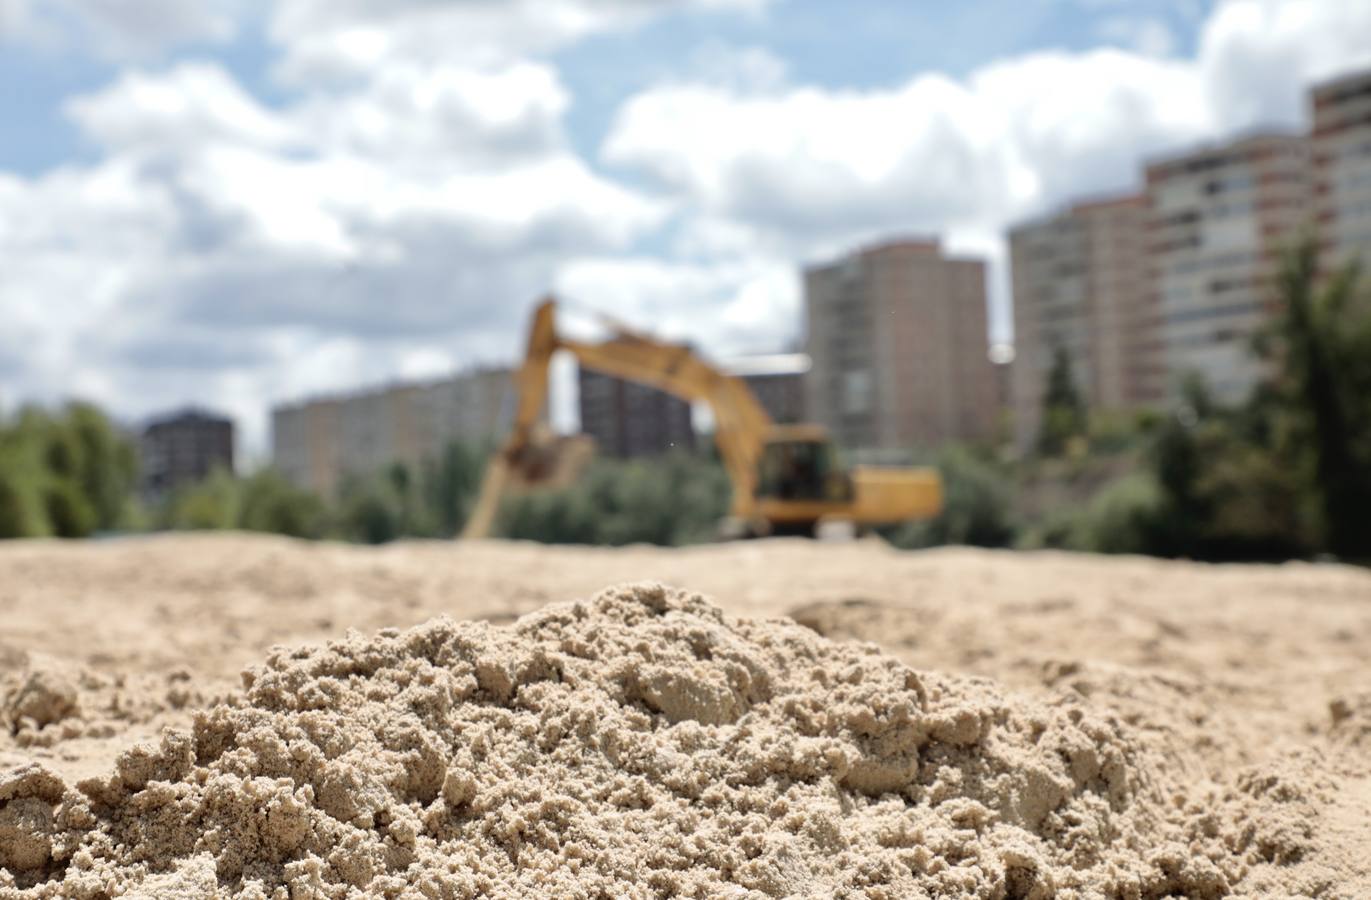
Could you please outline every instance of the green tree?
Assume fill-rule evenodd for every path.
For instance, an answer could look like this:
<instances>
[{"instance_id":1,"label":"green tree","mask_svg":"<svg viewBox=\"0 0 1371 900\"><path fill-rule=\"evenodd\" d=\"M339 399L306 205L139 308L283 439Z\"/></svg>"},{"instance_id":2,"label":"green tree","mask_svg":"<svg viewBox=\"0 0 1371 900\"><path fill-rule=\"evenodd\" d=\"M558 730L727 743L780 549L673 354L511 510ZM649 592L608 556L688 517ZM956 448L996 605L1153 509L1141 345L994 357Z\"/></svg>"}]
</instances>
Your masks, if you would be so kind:
<instances>
[{"instance_id":1,"label":"green tree","mask_svg":"<svg viewBox=\"0 0 1371 900\"><path fill-rule=\"evenodd\" d=\"M1150 531L1152 542L1142 552L1216 560L1279 559L1307 555L1314 547L1311 527L1302 502L1298 475L1267 440L1272 431L1265 408L1258 403L1231 410L1215 405L1199 380L1190 380L1184 390L1184 399L1176 414L1160 428L1152 453L1153 468L1163 496L1156 510L1158 519Z\"/></svg>"},{"instance_id":2,"label":"green tree","mask_svg":"<svg viewBox=\"0 0 1371 900\"><path fill-rule=\"evenodd\" d=\"M22 443L12 432L0 429L0 538L44 537L52 533L44 501L43 484L47 477L38 454L36 445Z\"/></svg>"},{"instance_id":3,"label":"green tree","mask_svg":"<svg viewBox=\"0 0 1371 900\"><path fill-rule=\"evenodd\" d=\"M1087 430L1087 418L1085 404L1075 384L1069 355L1063 347L1057 347L1054 353L1052 366L1049 372L1043 404L1043 415L1039 437L1039 451L1045 455L1053 456L1061 454L1067 450L1073 439L1085 434Z\"/></svg>"},{"instance_id":4,"label":"green tree","mask_svg":"<svg viewBox=\"0 0 1371 900\"><path fill-rule=\"evenodd\" d=\"M428 509L428 518L438 535L454 536L464 525L479 487L487 456L478 446L463 442L452 442L446 447L437 460L427 461L422 468L422 494Z\"/></svg>"},{"instance_id":5,"label":"green tree","mask_svg":"<svg viewBox=\"0 0 1371 900\"><path fill-rule=\"evenodd\" d=\"M40 536L83 537L94 531L119 527L131 502L136 459L131 444L120 435L101 412L90 404L72 403L56 414L34 407L25 408L9 423L0 423L0 478L5 484L0 490L0 533L9 536Z\"/></svg>"},{"instance_id":6,"label":"green tree","mask_svg":"<svg viewBox=\"0 0 1371 900\"><path fill-rule=\"evenodd\" d=\"M273 533L303 538L317 538L322 536L326 527L326 509L321 499L314 493L294 487L275 469L263 468L241 483L237 526L245 530Z\"/></svg>"},{"instance_id":7,"label":"green tree","mask_svg":"<svg viewBox=\"0 0 1371 900\"><path fill-rule=\"evenodd\" d=\"M242 495L240 482L229 472L221 468L215 470L205 479L197 484L181 488L175 491L168 505L163 521L166 526L175 530L224 530L236 528L239 524Z\"/></svg>"},{"instance_id":8,"label":"green tree","mask_svg":"<svg viewBox=\"0 0 1371 900\"><path fill-rule=\"evenodd\" d=\"M668 546L712 539L728 507L731 485L717 458L675 452L658 458L631 460L597 460L572 487L558 491L534 491L509 497L502 506L497 531L510 538L555 543L622 545L632 543L649 543Z\"/></svg>"},{"instance_id":9,"label":"green tree","mask_svg":"<svg viewBox=\"0 0 1371 900\"><path fill-rule=\"evenodd\" d=\"M965 448L953 447L940 454L938 464L944 491L943 509L938 516L926 522L908 523L889 532L891 543L903 548L917 548L951 544L991 547L1004 547L1013 544L1017 530L1012 509L1012 483L1010 474L989 460L977 456Z\"/></svg>"},{"instance_id":10,"label":"green tree","mask_svg":"<svg viewBox=\"0 0 1371 900\"><path fill-rule=\"evenodd\" d=\"M78 402L70 405L66 413L66 426L80 449L80 463L76 475L81 492L92 508L96 530L118 529L124 522L137 479L137 455L132 443L119 434L104 413L91 404Z\"/></svg>"},{"instance_id":11,"label":"green tree","mask_svg":"<svg viewBox=\"0 0 1371 900\"><path fill-rule=\"evenodd\" d=\"M394 480L382 474L375 474L368 476L352 476L344 480L339 492L336 517L339 536L347 540L371 544L387 543L403 536L404 504L396 489Z\"/></svg>"},{"instance_id":12,"label":"green tree","mask_svg":"<svg viewBox=\"0 0 1371 900\"><path fill-rule=\"evenodd\" d=\"M1320 271L1317 244L1308 236L1287 253L1276 283L1283 313L1259 337L1256 350L1273 364L1276 374L1265 396L1282 415L1284 450L1308 480L1316 501L1324 544L1332 553L1349 558L1371 558L1371 413L1371 302L1364 291L1359 269L1354 263L1325 276Z\"/></svg>"}]
</instances>

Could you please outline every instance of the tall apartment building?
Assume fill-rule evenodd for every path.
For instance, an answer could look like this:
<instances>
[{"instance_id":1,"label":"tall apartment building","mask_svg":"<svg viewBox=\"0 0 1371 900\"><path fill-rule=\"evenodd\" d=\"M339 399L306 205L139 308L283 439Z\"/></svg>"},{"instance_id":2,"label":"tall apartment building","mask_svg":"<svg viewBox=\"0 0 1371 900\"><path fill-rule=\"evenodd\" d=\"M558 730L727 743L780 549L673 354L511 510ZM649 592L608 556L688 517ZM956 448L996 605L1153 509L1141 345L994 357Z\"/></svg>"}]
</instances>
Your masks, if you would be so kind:
<instances>
[{"instance_id":1,"label":"tall apartment building","mask_svg":"<svg viewBox=\"0 0 1371 900\"><path fill-rule=\"evenodd\" d=\"M807 395L808 414L826 426L839 443L850 448L902 450L993 436L997 415L995 376L989 356L984 262L945 256L938 242L909 240L871 247L830 265L814 267L805 272L808 352L812 362Z\"/></svg>"},{"instance_id":2,"label":"tall apartment building","mask_svg":"<svg viewBox=\"0 0 1371 900\"><path fill-rule=\"evenodd\" d=\"M581 366L578 376L581 431L594 438L599 454L620 458L654 456L676 449L692 449L695 444L691 405L678 397L647 385L615 377Z\"/></svg>"},{"instance_id":3,"label":"tall apartment building","mask_svg":"<svg viewBox=\"0 0 1371 900\"><path fill-rule=\"evenodd\" d=\"M1217 399L1227 403L1241 401L1262 376L1261 365L1250 352L1250 335L1267 321L1275 306L1270 284L1283 247L1309 218L1311 193L1308 141L1297 135L1262 134L1159 161L1146 166L1149 242L1153 268L1155 298L1169 391L1174 393L1185 374L1201 375Z\"/></svg>"},{"instance_id":4,"label":"tall apartment building","mask_svg":"<svg viewBox=\"0 0 1371 900\"><path fill-rule=\"evenodd\" d=\"M1371 266L1371 69L1316 86L1311 93L1316 216L1324 252L1333 266L1358 257L1364 266Z\"/></svg>"},{"instance_id":5,"label":"tall apartment building","mask_svg":"<svg viewBox=\"0 0 1371 900\"><path fill-rule=\"evenodd\" d=\"M1137 195L1081 204L1011 231L1010 240L1015 341L1011 394L1017 446L1026 451L1037 439L1048 375L1058 352L1065 352L1078 390L1091 408L1122 410L1159 403L1164 383L1149 273L1146 200Z\"/></svg>"},{"instance_id":6,"label":"tall apartment building","mask_svg":"<svg viewBox=\"0 0 1371 900\"><path fill-rule=\"evenodd\" d=\"M345 396L327 397L275 408L272 413L272 461L292 483L330 496L347 473L367 474L393 462L417 463L437 457L451 441L478 441L504 434L512 421L515 392L508 370L494 369L476 371L429 383L400 385Z\"/></svg>"},{"instance_id":7,"label":"tall apartment building","mask_svg":"<svg viewBox=\"0 0 1371 900\"><path fill-rule=\"evenodd\" d=\"M787 353L738 358L728 362L723 367L728 373L742 378L771 419L778 424L793 424L805 421L806 377L812 366L807 355L800 353Z\"/></svg>"},{"instance_id":8,"label":"tall apartment building","mask_svg":"<svg viewBox=\"0 0 1371 900\"><path fill-rule=\"evenodd\" d=\"M232 472L234 461L234 428L231 419L204 411L190 409L150 421L145 427L139 440L142 490L145 497L156 503L177 487L201 481L216 467Z\"/></svg>"}]
</instances>

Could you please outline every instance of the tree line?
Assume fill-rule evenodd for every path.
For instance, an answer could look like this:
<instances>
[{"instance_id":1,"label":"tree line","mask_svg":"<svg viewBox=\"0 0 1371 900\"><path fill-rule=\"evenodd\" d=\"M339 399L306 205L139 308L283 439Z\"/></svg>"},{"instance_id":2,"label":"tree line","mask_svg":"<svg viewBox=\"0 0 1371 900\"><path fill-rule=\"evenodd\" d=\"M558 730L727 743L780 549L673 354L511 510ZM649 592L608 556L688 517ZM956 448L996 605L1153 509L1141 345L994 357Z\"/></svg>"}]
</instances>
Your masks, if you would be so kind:
<instances>
[{"instance_id":1,"label":"tree line","mask_svg":"<svg viewBox=\"0 0 1371 900\"><path fill-rule=\"evenodd\" d=\"M182 486L157 502L145 502L138 497L136 446L98 408L86 403L73 403L54 411L28 407L0 426L0 538L35 537L83 538L101 534L155 531L238 530L376 544L403 538L450 538L459 533L476 498L491 446L454 441L438 458L416 465L397 462L370 473L347 475L332 498L295 486L274 468L265 467L241 476L219 468L198 483ZM716 457L682 452L651 460L596 460L571 489L509 497L500 512L496 532L508 537L553 543L622 544L642 542L671 545L709 540L728 506L729 482Z\"/></svg>"},{"instance_id":2,"label":"tree line","mask_svg":"<svg viewBox=\"0 0 1371 900\"><path fill-rule=\"evenodd\" d=\"M936 519L881 530L899 547L969 544L990 547L1055 548L1213 560L1271 560L1329 555L1348 560L1371 561L1371 300L1355 266L1321 274L1312 242L1291 249L1276 280L1280 312L1252 342L1269 375L1245 403L1231 407L1215 402L1201 382L1189 381L1173 410L1125 415L1091 412L1077 391L1065 355L1059 355L1048 381L1040 443L1028 457L1010 458L1001 445L951 447L933 459L945 481L945 509ZM437 459L350 475L330 499L296 487L270 467L240 477L221 470L151 506L138 501L136 453L132 445L95 406L77 402L54 412L28 407L0 425L0 537L69 536L167 529L235 529L378 544L403 537L444 538L458 534L474 501L490 447L454 442ZM570 489L508 497L497 522L498 535L553 543L673 545L711 540L729 504L729 482L716 454L709 452L639 460L598 459Z\"/></svg>"},{"instance_id":3,"label":"tree line","mask_svg":"<svg viewBox=\"0 0 1371 900\"><path fill-rule=\"evenodd\" d=\"M1274 286L1280 312L1254 337L1250 351L1263 362L1267 376L1244 403L1229 406L1215 402L1203 382L1192 378L1183 385L1180 402L1167 414L1145 412L1129 416L1090 413L1074 385L1065 355L1058 352L1048 380L1037 452L1024 459L1006 460L992 448L954 448L940 458L949 502L939 519L893 530L889 537L900 546L915 547L946 543L1055 548L1213 560L1274 560L1328 555L1347 560L1371 562L1371 296L1356 264L1333 271L1320 270L1316 244L1306 239L1286 253Z\"/></svg>"}]
</instances>

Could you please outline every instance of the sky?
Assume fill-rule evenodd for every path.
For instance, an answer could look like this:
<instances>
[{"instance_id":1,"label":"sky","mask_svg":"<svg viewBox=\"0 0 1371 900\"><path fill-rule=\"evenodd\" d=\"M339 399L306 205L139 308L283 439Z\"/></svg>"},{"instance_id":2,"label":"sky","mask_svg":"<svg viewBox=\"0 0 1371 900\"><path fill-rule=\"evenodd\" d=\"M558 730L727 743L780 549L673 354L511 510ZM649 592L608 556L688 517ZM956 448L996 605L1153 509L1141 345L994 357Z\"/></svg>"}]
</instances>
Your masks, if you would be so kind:
<instances>
[{"instance_id":1,"label":"sky","mask_svg":"<svg viewBox=\"0 0 1371 900\"><path fill-rule=\"evenodd\" d=\"M192 403L234 415L248 455L263 453L273 403L516 360L530 306L552 291L573 311L599 311L722 357L789 349L802 340L801 269L886 237L938 235L950 251L989 260L993 337L1009 339L1005 229L1076 200L1137 189L1142 162L1261 128L1303 128L1307 85L1371 63L1371 0L599 0L0 0L0 409L77 397L97 401L126 422Z\"/></svg>"}]
</instances>

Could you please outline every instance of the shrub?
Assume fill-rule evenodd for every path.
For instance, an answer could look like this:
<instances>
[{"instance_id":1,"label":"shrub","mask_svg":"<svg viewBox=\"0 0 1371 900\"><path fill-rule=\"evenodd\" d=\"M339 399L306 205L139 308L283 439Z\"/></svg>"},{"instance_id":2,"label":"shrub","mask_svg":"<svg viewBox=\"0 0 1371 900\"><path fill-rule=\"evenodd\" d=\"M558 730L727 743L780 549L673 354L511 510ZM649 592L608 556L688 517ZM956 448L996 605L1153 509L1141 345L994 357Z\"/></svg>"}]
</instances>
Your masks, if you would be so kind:
<instances>
[{"instance_id":1,"label":"shrub","mask_svg":"<svg viewBox=\"0 0 1371 900\"><path fill-rule=\"evenodd\" d=\"M918 548L950 544L959 544L988 547L1005 547L1013 544L1017 531L1012 510L1012 483L1007 472L962 448L955 448L940 454L938 466L943 481L944 507L938 517L925 522L908 523L887 532L889 541L900 548Z\"/></svg>"},{"instance_id":2,"label":"shrub","mask_svg":"<svg viewBox=\"0 0 1371 900\"><path fill-rule=\"evenodd\" d=\"M649 543L668 546L707 540L716 534L719 522L727 511L730 492L728 477L716 459L674 452L658 459L597 460L576 484L558 492L536 491L508 498L499 515L498 532L510 538L559 543L622 545L632 543Z\"/></svg>"},{"instance_id":3,"label":"shrub","mask_svg":"<svg viewBox=\"0 0 1371 900\"><path fill-rule=\"evenodd\" d=\"M163 523L166 527L177 530L221 530L232 529L238 527L241 496L239 482L228 472L222 469L216 469L203 481L198 484L180 489L174 493L163 516Z\"/></svg>"},{"instance_id":4,"label":"shrub","mask_svg":"<svg viewBox=\"0 0 1371 900\"><path fill-rule=\"evenodd\" d=\"M326 523L326 509L317 494L294 487L275 469L263 469L242 482L237 524L244 530L274 533L303 538L318 538L324 534Z\"/></svg>"},{"instance_id":5,"label":"shrub","mask_svg":"<svg viewBox=\"0 0 1371 900\"><path fill-rule=\"evenodd\" d=\"M1092 499L1082 514L1072 523L1068 546L1077 549L1105 553L1121 553L1144 554L1157 552L1159 531L1164 528L1163 518L1164 498L1160 486L1150 473L1142 472L1126 476L1105 487Z\"/></svg>"}]
</instances>

